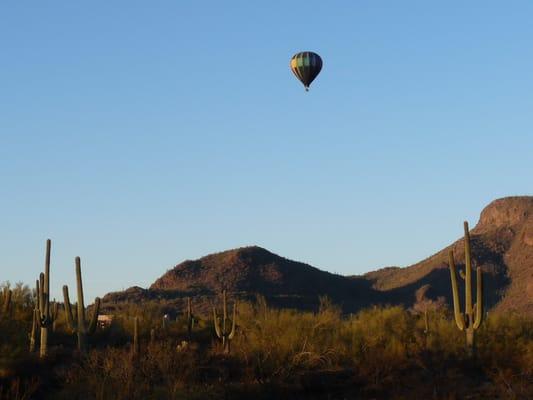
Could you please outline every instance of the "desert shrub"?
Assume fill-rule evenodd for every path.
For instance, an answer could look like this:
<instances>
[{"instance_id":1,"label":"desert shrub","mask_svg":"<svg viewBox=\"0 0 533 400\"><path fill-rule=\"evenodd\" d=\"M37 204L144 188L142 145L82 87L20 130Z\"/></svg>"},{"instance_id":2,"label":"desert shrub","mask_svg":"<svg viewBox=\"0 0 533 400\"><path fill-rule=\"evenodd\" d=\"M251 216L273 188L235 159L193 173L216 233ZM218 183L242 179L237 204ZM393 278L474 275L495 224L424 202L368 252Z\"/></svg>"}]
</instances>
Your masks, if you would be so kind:
<instances>
[{"instance_id":1,"label":"desert shrub","mask_svg":"<svg viewBox=\"0 0 533 400\"><path fill-rule=\"evenodd\" d=\"M491 314L477 333L477 356L470 360L465 349L465 334L458 330L449 311L443 309L431 310L428 315L429 328L426 332L423 315L400 307L373 307L348 316L342 315L341 309L326 298L321 299L319 308L315 313L269 307L262 297L255 302L238 304L237 333L232 342L232 354L223 354L214 335L212 320L206 315L196 327L189 343L186 322L181 318L167 321L163 330L161 320L164 311L157 303L140 306L129 305L116 313L111 327L98 331L91 339L91 350L84 358L75 353L75 338L60 320L52 337L52 353L67 354L71 356L46 361L35 367L41 372L16 380L0 381L0 393L13 393L17 390L37 390L44 387L52 391L54 399L113 399L220 398L232 393L262 393L255 386L266 385L278 394L289 389L293 394L319 383L326 392L336 385L344 385L344 389L355 390L354 398L408 398L414 387L425 398L460 398L465 395L510 398L533 398L533 320L513 314ZM26 357L31 317L25 305L8 320L0 321L0 353L7 364ZM141 352L134 357L131 351L133 317L139 317ZM151 341L150 330L156 328L155 340ZM53 377L44 378L42 367Z\"/></svg>"},{"instance_id":2,"label":"desert shrub","mask_svg":"<svg viewBox=\"0 0 533 400\"><path fill-rule=\"evenodd\" d=\"M62 377L65 383L64 387L57 398L82 399L147 399L174 398L179 394L184 392L185 382L195 382L197 378L195 365L198 363L194 352L178 352L171 341L162 341L143 345L139 354L133 355L129 348L110 348L93 350L84 358L77 361Z\"/></svg>"},{"instance_id":3,"label":"desert shrub","mask_svg":"<svg viewBox=\"0 0 533 400\"><path fill-rule=\"evenodd\" d=\"M268 307L264 299L260 298L256 305L246 304L240 306L238 319L239 323L239 334L234 347L238 355L250 368L253 376L260 380L268 379L274 377L288 377L298 367L310 368L331 366L336 358L335 349L342 322L340 309L332 304L326 299L322 299L320 309L316 314L308 312L299 312L292 310L273 309Z\"/></svg>"},{"instance_id":4,"label":"desert shrub","mask_svg":"<svg viewBox=\"0 0 533 400\"><path fill-rule=\"evenodd\" d=\"M29 340L28 335L31 328L31 319L33 314L34 302L33 295L28 286L18 283L13 287L7 282L0 285L0 294L6 289L12 289L11 305L10 312L6 315L0 315L0 356L4 358L14 358L19 356L23 356L27 352Z\"/></svg>"}]
</instances>

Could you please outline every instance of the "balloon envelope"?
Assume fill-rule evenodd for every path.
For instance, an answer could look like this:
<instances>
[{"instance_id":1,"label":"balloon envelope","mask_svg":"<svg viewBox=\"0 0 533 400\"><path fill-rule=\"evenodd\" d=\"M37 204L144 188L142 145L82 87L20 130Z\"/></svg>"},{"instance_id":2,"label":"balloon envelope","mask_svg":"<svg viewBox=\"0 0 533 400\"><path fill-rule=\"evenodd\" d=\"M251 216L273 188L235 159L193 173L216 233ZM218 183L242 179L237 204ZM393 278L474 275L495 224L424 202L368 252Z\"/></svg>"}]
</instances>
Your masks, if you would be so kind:
<instances>
[{"instance_id":1,"label":"balloon envelope","mask_svg":"<svg viewBox=\"0 0 533 400\"><path fill-rule=\"evenodd\" d=\"M307 52L300 52L294 55L291 59L290 63L290 67L292 71L295 75L303 84L306 90L308 90L309 86L313 81L317 77L321 70L323 65L321 57L317 54L313 52L305 51Z\"/></svg>"}]
</instances>

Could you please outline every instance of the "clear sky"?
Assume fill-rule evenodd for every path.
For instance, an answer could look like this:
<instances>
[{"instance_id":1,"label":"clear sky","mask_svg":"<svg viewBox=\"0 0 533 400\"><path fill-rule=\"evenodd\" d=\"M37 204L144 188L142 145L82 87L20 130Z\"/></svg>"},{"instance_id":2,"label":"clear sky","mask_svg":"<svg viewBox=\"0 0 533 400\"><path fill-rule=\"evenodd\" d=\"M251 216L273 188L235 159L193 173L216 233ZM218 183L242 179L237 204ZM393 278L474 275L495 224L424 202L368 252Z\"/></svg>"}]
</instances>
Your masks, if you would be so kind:
<instances>
[{"instance_id":1,"label":"clear sky","mask_svg":"<svg viewBox=\"0 0 533 400\"><path fill-rule=\"evenodd\" d=\"M109 1L3 2L0 6L0 280L33 282L43 267L45 238L53 238L52 296L61 298L60 285L75 285L74 256L81 256L88 303L94 296L135 285L146 286L179 261L254 243L279 254L337 273L356 274L388 265L408 265L428 256L461 236L464 218L474 224L484 206L497 197L533 193L533 2L529 1L264 1L144 1ZM307 49L321 54L325 67L307 94L289 70L289 60L294 53Z\"/></svg>"}]
</instances>

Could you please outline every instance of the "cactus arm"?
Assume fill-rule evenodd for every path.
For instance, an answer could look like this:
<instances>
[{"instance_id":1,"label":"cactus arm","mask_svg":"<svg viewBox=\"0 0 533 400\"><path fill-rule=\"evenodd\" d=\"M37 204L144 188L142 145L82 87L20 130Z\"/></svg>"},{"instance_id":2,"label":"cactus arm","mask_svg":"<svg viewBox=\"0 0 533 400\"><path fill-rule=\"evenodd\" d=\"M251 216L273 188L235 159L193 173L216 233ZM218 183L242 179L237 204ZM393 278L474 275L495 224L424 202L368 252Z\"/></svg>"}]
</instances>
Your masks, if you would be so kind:
<instances>
[{"instance_id":1,"label":"cactus arm","mask_svg":"<svg viewBox=\"0 0 533 400\"><path fill-rule=\"evenodd\" d=\"M36 293L35 304L37 309L39 310L41 305L41 295L40 282L40 278L36 280Z\"/></svg>"},{"instance_id":2,"label":"cactus arm","mask_svg":"<svg viewBox=\"0 0 533 400\"><path fill-rule=\"evenodd\" d=\"M65 312L67 319L67 321L72 331L76 331L77 328L76 323L73 316L71 303L70 303L68 287L69 286L65 285L63 287L64 302Z\"/></svg>"},{"instance_id":3,"label":"cactus arm","mask_svg":"<svg viewBox=\"0 0 533 400\"><path fill-rule=\"evenodd\" d=\"M40 278L36 280L36 290L35 309L37 312L37 321L39 324L39 326L43 326L42 320L41 317L41 310L43 302L42 299L42 295L41 276Z\"/></svg>"},{"instance_id":4,"label":"cactus arm","mask_svg":"<svg viewBox=\"0 0 533 400\"><path fill-rule=\"evenodd\" d=\"M46 245L45 266L45 274L44 272L45 280L45 285L42 289L44 293L49 294L50 286L49 281L50 273L50 269L51 247L51 240L47 238Z\"/></svg>"},{"instance_id":5,"label":"cactus arm","mask_svg":"<svg viewBox=\"0 0 533 400\"><path fill-rule=\"evenodd\" d=\"M449 265L451 281L452 286L453 300L455 321L460 331L463 331L465 328L465 321L463 316L461 313L461 308L458 290L455 262L454 261L453 251L449 251Z\"/></svg>"},{"instance_id":6,"label":"cactus arm","mask_svg":"<svg viewBox=\"0 0 533 400\"><path fill-rule=\"evenodd\" d=\"M483 318L483 277L482 272L480 267L478 265L476 273L477 289L476 298L475 319L473 327L476 331L480 326L482 322Z\"/></svg>"},{"instance_id":7,"label":"cactus arm","mask_svg":"<svg viewBox=\"0 0 533 400\"><path fill-rule=\"evenodd\" d=\"M32 326L31 331L29 337L30 341L29 346L29 351L30 353L35 351L36 338L37 334L38 324L38 311L36 308L33 310L32 319Z\"/></svg>"},{"instance_id":8,"label":"cactus arm","mask_svg":"<svg viewBox=\"0 0 533 400\"><path fill-rule=\"evenodd\" d=\"M76 257L75 261L76 269L77 291L78 300L77 305L78 324L78 328L83 331L87 330L86 329L85 310L84 302L83 289L81 270L81 262L80 257Z\"/></svg>"},{"instance_id":9,"label":"cactus arm","mask_svg":"<svg viewBox=\"0 0 533 400\"><path fill-rule=\"evenodd\" d=\"M40 288L41 292L40 301L40 307L41 317L48 325L50 319L49 306L50 282L49 284L50 272L50 262L51 246L51 242L48 238L46 244L45 267L45 272L40 274Z\"/></svg>"},{"instance_id":10,"label":"cactus arm","mask_svg":"<svg viewBox=\"0 0 533 400\"><path fill-rule=\"evenodd\" d=\"M472 267L471 256L470 239L468 223L465 220L464 225L464 235L465 257L465 312L467 319L467 326L471 326L473 322L472 291Z\"/></svg>"},{"instance_id":11,"label":"cactus arm","mask_svg":"<svg viewBox=\"0 0 533 400\"><path fill-rule=\"evenodd\" d=\"M40 290L40 286L39 279L36 280L35 293L35 308L37 308L38 310L39 304Z\"/></svg>"},{"instance_id":12,"label":"cactus arm","mask_svg":"<svg viewBox=\"0 0 533 400\"><path fill-rule=\"evenodd\" d=\"M233 306L233 307L232 326L231 331L228 336L229 341L230 340L234 337L236 329L236 310L237 304L236 300Z\"/></svg>"},{"instance_id":13,"label":"cactus arm","mask_svg":"<svg viewBox=\"0 0 533 400\"><path fill-rule=\"evenodd\" d=\"M51 315L52 321L52 332L56 333L57 319L59 312L59 304L54 300L52 304L52 311Z\"/></svg>"},{"instance_id":14,"label":"cactus arm","mask_svg":"<svg viewBox=\"0 0 533 400\"><path fill-rule=\"evenodd\" d=\"M46 245L45 268L45 272L40 274L41 282L41 289L42 297L43 301L41 311L42 318L47 325L51 324L49 308L50 306L49 298L50 294L50 268L51 246L51 240L47 239Z\"/></svg>"},{"instance_id":15,"label":"cactus arm","mask_svg":"<svg viewBox=\"0 0 533 400\"><path fill-rule=\"evenodd\" d=\"M41 327L42 326L44 326L45 322L45 305L46 299L45 301L44 282L44 273L40 273L39 278L39 284L38 289L39 287L38 298L38 306L40 314Z\"/></svg>"},{"instance_id":16,"label":"cactus arm","mask_svg":"<svg viewBox=\"0 0 533 400\"><path fill-rule=\"evenodd\" d=\"M58 315L59 311L59 304L54 300L52 309L52 313L51 315L53 320L55 321Z\"/></svg>"},{"instance_id":17,"label":"cactus arm","mask_svg":"<svg viewBox=\"0 0 533 400\"><path fill-rule=\"evenodd\" d=\"M221 339L222 337L222 333L220 325L220 321L218 317L217 316L215 307L213 307L213 316L215 332L218 338Z\"/></svg>"},{"instance_id":18,"label":"cactus arm","mask_svg":"<svg viewBox=\"0 0 533 400\"><path fill-rule=\"evenodd\" d=\"M45 283L46 281L45 274L41 273L37 287L37 296L39 316L39 323L42 328L47 328L52 324L53 320L52 316L50 313L49 294L44 292Z\"/></svg>"},{"instance_id":19,"label":"cactus arm","mask_svg":"<svg viewBox=\"0 0 533 400\"><path fill-rule=\"evenodd\" d=\"M223 313L222 328L222 332L223 336L225 336L227 332L226 328L227 316L227 301L226 290L224 290L223 293Z\"/></svg>"},{"instance_id":20,"label":"cactus arm","mask_svg":"<svg viewBox=\"0 0 533 400\"><path fill-rule=\"evenodd\" d=\"M94 305L94 310L90 323L88 330L88 334L90 335L94 334L95 331L97 326L98 318L100 307L100 298L96 297Z\"/></svg>"},{"instance_id":21,"label":"cactus arm","mask_svg":"<svg viewBox=\"0 0 533 400\"><path fill-rule=\"evenodd\" d=\"M38 306L39 321L41 329L40 332L40 357L43 358L47 356L48 352L48 327L53 324L53 319L50 313L50 264L51 244L51 240L47 239L46 244L45 267L45 272L40 274L39 281L37 298Z\"/></svg>"}]
</instances>

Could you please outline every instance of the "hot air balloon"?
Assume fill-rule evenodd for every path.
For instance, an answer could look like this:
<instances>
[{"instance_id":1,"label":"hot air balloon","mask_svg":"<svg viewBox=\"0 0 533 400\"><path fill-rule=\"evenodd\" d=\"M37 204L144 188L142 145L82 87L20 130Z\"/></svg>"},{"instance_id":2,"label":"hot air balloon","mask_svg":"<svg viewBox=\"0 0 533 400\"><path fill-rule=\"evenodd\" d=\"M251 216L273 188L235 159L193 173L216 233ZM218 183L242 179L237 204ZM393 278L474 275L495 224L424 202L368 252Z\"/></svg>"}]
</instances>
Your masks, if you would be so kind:
<instances>
[{"instance_id":1,"label":"hot air balloon","mask_svg":"<svg viewBox=\"0 0 533 400\"><path fill-rule=\"evenodd\" d=\"M290 63L290 67L292 71L295 75L303 84L307 92L309 90L309 86L313 81L317 77L321 70L323 65L321 57L317 54L313 52L305 51L307 52L300 52L294 55L291 59Z\"/></svg>"}]
</instances>

